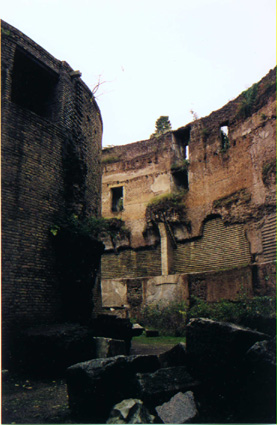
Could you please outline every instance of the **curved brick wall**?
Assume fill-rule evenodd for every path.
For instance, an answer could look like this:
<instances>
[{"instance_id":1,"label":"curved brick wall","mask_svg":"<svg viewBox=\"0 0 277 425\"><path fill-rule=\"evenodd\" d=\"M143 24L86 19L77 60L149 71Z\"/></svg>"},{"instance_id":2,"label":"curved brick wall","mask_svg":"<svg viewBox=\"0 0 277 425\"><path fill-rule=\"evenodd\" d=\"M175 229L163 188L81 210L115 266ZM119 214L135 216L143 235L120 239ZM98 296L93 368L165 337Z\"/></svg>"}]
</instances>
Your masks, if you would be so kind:
<instances>
[{"instance_id":1,"label":"curved brick wall","mask_svg":"<svg viewBox=\"0 0 277 425\"><path fill-rule=\"evenodd\" d=\"M55 59L47 52L19 31L2 21L1 26L1 40L2 54L1 58L2 80L2 268L3 272L2 285L3 329L4 343L6 336L11 330L36 324L56 322L61 319L61 304L59 286L55 272L53 249L49 237L49 227L57 222L57 218L73 212L85 216L92 214L99 215L100 211L101 181L100 157L101 153L102 123L99 109L90 90L68 64Z\"/></svg>"}]
</instances>

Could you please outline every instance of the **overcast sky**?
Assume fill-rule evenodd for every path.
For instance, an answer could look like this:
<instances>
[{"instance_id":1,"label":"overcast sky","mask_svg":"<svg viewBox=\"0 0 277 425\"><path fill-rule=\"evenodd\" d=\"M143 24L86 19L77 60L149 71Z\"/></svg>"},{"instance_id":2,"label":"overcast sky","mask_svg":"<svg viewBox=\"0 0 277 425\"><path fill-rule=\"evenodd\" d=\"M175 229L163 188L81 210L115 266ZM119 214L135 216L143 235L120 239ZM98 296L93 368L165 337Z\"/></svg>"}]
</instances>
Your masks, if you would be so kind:
<instances>
[{"instance_id":1,"label":"overcast sky","mask_svg":"<svg viewBox=\"0 0 277 425\"><path fill-rule=\"evenodd\" d=\"M104 82L96 94L104 123L103 146L124 144L146 139L154 132L156 119L163 115L168 115L174 130L193 120L190 110L195 111L200 118L219 108L266 75L276 65L276 0L78 0L1 0L0 17L27 35L58 59L67 61L73 68L82 72L82 78L91 89L96 85L99 74Z\"/></svg>"}]
</instances>

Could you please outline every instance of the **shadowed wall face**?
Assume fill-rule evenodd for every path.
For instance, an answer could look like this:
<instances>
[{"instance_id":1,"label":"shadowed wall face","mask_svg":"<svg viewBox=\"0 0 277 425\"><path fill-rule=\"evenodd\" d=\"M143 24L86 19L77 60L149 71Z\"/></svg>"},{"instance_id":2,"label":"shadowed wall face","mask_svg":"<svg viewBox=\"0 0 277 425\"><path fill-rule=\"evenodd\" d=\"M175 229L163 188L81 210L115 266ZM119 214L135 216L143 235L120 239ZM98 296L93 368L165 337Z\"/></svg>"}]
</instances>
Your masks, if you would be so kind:
<instances>
[{"instance_id":1,"label":"shadowed wall face","mask_svg":"<svg viewBox=\"0 0 277 425\"><path fill-rule=\"evenodd\" d=\"M10 333L24 327L55 322L63 319L63 303L60 284L57 274L55 253L50 238L50 229L60 219L73 213L81 217L100 214L101 180L101 167L100 162L101 152L102 124L100 112L91 92L81 79L75 76L71 67L65 62L59 61L19 31L2 21L1 23L2 115L2 271L3 343L6 344Z\"/></svg>"}]
</instances>

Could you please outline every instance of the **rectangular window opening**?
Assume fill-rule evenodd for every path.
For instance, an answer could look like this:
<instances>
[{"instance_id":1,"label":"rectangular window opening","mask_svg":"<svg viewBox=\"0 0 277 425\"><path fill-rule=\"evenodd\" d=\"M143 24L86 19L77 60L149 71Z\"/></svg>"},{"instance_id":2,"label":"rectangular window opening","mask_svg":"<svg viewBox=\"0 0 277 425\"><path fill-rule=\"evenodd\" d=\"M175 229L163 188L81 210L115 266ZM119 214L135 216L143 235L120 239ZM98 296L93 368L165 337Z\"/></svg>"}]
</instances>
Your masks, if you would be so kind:
<instances>
[{"instance_id":1,"label":"rectangular window opening","mask_svg":"<svg viewBox=\"0 0 277 425\"><path fill-rule=\"evenodd\" d=\"M112 201L112 212L118 212L123 211L124 207L123 200L123 187L121 186L119 187L115 187L111 189Z\"/></svg>"},{"instance_id":2,"label":"rectangular window opening","mask_svg":"<svg viewBox=\"0 0 277 425\"><path fill-rule=\"evenodd\" d=\"M59 76L52 70L20 48L16 48L12 76L11 100L18 105L46 118L53 119L56 114L56 106L57 102L56 97L56 89Z\"/></svg>"},{"instance_id":3,"label":"rectangular window opening","mask_svg":"<svg viewBox=\"0 0 277 425\"><path fill-rule=\"evenodd\" d=\"M221 149L224 151L226 151L230 146L229 136L228 133L229 133L228 126L227 124L223 124L220 128L221 145Z\"/></svg>"},{"instance_id":4,"label":"rectangular window opening","mask_svg":"<svg viewBox=\"0 0 277 425\"><path fill-rule=\"evenodd\" d=\"M189 158L189 148L190 136L191 128L192 127L188 126L184 128L182 128L174 132L175 141L181 156L184 160Z\"/></svg>"}]
</instances>

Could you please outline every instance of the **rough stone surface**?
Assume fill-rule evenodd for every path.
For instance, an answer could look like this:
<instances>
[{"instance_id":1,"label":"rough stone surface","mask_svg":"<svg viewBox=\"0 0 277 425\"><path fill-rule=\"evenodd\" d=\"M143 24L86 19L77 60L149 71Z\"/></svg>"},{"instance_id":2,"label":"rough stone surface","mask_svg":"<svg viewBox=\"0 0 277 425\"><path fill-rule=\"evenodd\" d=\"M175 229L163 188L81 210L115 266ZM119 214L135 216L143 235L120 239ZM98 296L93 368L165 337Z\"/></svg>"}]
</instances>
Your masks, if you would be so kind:
<instances>
[{"instance_id":1,"label":"rough stone surface","mask_svg":"<svg viewBox=\"0 0 277 425\"><path fill-rule=\"evenodd\" d=\"M144 329L141 325L137 324L134 324L132 327L132 336L135 337L135 336L139 336L143 333Z\"/></svg>"},{"instance_id":2,"label":"rough stone surface","mask_svg":"<svg viewBox=\"0 0 277 425\"><path fill-rule=\"evenodd\" d=\"M131 341L132 337L132 325L129 319L116 317L116 316L105 314L99 314L98 316L90 321L90 327L92 331L95 336L99 336L111 338L119 340L124 340L126 347L126 353L128 354L130 350Z\"/></svg>"},{"instance_id":3,"label":"rough stone surface","mask_svg":"<svg viewBox=\"0 0 277 425\"><path fill-rule=\"evenodd\" d=\"M165 423L172 424L180 424L189 423L197 417L198 413L195 402L193 392L188 390L186 393L178 393L167 402L160 406L157 406L156 409L160 419Z\"/></svg>"},{"instance_id":4,"label":"rough stone surface","mask_svg":"<svg viewBox=\"0 0 277 425\"><path fill-rule=\"evenodd\" d=\"M87 418L100 421L106 420L111 408L117 403L125 399L136 396L134 389L134 376L139 372L143 373L157 370L160 365L157 356L149 356L118 356L107 359L98 359L85 362L74 365L67 369L67 382L70 407L74 416L81 418Z\"/></svg>"},{"instance_id":5,"label":"rough stone surface","mask_svg":"<svg viewBox=\"0 0 277 425\"><path fill-rule=\"evenodd\" d=\"M219 322L208 319L199 318L201 319L192 319L187 326L186 341L187 355L189 363L195 375L204 380L210 379L222 381L227 376L231 379L235 374L239 373L242 363L242 358L255 342L270 338L266 335L256 331L229 323Z\"/></svg>"},{"instance_id":6,"label":"rough stone surface","mask_svg":"<svg viewBox=\"0 0 277 425\"><path fill-rule=\"evenodd\" d=\"M93 340L94 347L95 349L94 358L100 358L113 357L119 355L125 355L126 353L126 346L124 341L123 340L119 340L108 338L98 337L94 337Z\"/></svg>"},{"instance_id":7,"label":"rough stone surface","mask_svg":"<svg viewBox=\"0 0 277 425\"><path fill-rule=\"evenodd\" d=\"M153 373L138 373L136 376L136 380L135 389L137 396L150 406L155 406L169 400L172 396L178 392L183 392L192 389L198 385L196 381L188 372L186 366L177 366L179 367L162 368Z\"/></svg>"},{"instance_id":8,"label":"rough stone surface","mask_svg":"<svg viewBox=\"0 0 277 425\"><path fill-rule=\"evenodd\" d=\"M125 423L128 424L143 424L154 423L155 417L149 413L143 404L142 400L136 399L128 399L121 402L114 406L106 423L109 424Z\"/></svg>"},{"instance_id":9,"label":"rough stone surface","mask_svg":"<svg viewBox=\"0 0 277 425\"><path fill-rule=\"evenodd\" d=\"M276 423L276 337L268 341L260 341L255 343L247 352L245 358L245 366L242 384L241 395L239 403L240 408L243 413L243 418L249 422L270 423Z\"/></svg>"},{"instance_id":10,"label":"rough stone surface","mask_svg":"<svg viewBox=\"0 0 277 425\"><path fill-rule=\"evenodd\" d=\"M159 359L162 367L164 368L176 366L181 366L185 365L186 361L186 344L181 342L175 346L170 350L163 353L159 355Z\"/></svg>"}]
</instances>

